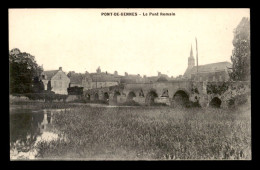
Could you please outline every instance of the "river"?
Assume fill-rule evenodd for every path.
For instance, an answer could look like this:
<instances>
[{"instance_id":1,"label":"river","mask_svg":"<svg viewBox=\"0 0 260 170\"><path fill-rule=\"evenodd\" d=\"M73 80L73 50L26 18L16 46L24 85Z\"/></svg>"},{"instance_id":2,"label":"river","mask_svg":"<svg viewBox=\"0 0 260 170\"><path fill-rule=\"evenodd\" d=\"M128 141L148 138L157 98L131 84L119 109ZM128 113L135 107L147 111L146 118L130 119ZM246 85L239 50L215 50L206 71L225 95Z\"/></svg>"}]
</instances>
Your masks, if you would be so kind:
<instances>
[{"instance_id":1,"label":"river","mask_svg":"<svg viewBox=\"0 0 260 170\"><path fill-rule=\"evenodd\" d=\"M37 156L37 144L42 141L46 141L48 142L53 140L57 140L60 136L58 132L53 125L52 120L53 122L53 115L57 112L61 111L61 109L27 109L16 107L10 107L10 160L18 160L35 159Z\"/></svg>"}]
</instances>

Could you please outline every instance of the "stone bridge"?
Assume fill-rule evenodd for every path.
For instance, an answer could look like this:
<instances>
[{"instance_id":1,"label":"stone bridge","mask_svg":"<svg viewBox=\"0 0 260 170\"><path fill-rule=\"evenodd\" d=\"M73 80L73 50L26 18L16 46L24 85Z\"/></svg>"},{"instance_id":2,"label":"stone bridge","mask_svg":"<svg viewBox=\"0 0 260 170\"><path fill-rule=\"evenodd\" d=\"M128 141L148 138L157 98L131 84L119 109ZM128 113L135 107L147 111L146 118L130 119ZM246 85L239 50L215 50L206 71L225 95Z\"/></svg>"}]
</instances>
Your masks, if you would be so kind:
<instances>
[{"instance_id":1,"label":"stone bridge","mask_svg":"<svg viewBox=\"0 0 260 170\"><path fill-rule=\"evenodd\" d=\"M250 82L206 82L184 81L174 81L172 82L166 82L144 83L120 84L121 85L102 88L92 89L83 92L83 97L85 100L96 101L103 101L108 103L111 105L116 105L125 103L130 102L135 102L141 105L146 105L161 104L175 106L184 105L189 106L193 104L199 105L203 107L211 106L222 107L227 107L231 105L235 104L240 101L242 96L248 100L250 100L251 93L251 89Z\"/></svg>"}]
</instances>

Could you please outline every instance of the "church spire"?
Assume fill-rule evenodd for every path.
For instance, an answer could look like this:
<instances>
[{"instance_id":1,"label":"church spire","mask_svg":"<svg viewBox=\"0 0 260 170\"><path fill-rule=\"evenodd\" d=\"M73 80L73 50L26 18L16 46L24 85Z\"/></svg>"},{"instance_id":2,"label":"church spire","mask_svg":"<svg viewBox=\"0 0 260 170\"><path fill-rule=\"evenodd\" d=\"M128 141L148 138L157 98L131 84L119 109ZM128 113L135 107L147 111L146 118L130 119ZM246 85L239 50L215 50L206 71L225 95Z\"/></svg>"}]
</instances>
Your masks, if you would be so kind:
<instances>
[{"instance_id":1,"label":"church spire","mask_svg":"<svg viewBox=\"0 0 260 170\"><path fill-rule=\"evenodd\" d=\"M193 58L193 54L192 45L191 45L190 58Z\"/></svg>"},{"instance_id":2,"label":"church spire","mask_svg":"<svg viewBox=\"0 0 260 170\"><path fill-rule=\"evenodd\" d=\"M192 68L195 64L195 60L193 56L193 53L192 46L191 44L190 57L188 59L188 68Z\"/></svg>"}]
</instances>

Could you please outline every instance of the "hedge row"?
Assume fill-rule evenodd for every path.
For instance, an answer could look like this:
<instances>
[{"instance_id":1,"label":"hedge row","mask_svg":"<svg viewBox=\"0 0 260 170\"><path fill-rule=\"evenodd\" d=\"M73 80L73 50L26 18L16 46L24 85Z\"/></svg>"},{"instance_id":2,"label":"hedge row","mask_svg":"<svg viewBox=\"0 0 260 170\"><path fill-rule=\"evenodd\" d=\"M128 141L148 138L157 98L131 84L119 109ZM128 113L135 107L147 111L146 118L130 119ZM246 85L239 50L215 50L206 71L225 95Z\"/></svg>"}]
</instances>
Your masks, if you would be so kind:
<instances>
[{"instance_id":1,"label":"hedge row","mask_svg":"<svg viewBox=\"0 0 260 170\"><path fill-rule=\"evenodd\" d=\"M29 98L29 100L42 100L47 101L60 100L58 101L62 100L65 101L67 97L67 95L57 94L53 93L49 92L51 93L33 93L17 94L13 94L11 95L19 97L24 96Z\"/></svg>"}]
</instances>

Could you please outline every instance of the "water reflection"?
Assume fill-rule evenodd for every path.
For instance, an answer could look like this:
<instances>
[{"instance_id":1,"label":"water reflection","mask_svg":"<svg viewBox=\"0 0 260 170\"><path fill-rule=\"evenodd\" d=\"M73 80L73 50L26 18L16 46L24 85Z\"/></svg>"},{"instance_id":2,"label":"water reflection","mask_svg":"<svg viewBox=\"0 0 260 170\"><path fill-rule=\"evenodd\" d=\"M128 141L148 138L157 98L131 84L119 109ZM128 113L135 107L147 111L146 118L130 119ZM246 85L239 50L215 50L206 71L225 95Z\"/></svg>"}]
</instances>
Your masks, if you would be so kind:
<instances>
[{"instance_id":1,"label":"water reflection","mask_svg":"<svg viewBox=\"0 0 260 170\"><path fill-rule=\"evenodd\" d=\"M37 151L35 147L37 143L43 140L49 141L57 139L58 135L53 132L52 122L54 110L42 110L20 109L11 109L10 120L10 155L11 159L33 159L37 155Z\"/></svg>"}]
</instances>

